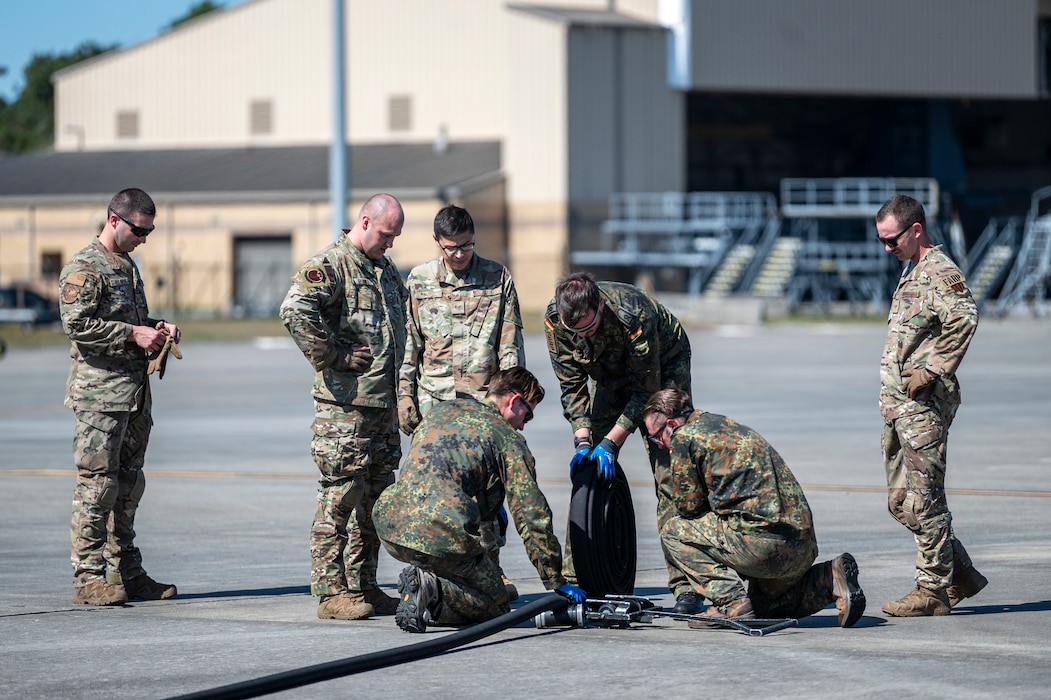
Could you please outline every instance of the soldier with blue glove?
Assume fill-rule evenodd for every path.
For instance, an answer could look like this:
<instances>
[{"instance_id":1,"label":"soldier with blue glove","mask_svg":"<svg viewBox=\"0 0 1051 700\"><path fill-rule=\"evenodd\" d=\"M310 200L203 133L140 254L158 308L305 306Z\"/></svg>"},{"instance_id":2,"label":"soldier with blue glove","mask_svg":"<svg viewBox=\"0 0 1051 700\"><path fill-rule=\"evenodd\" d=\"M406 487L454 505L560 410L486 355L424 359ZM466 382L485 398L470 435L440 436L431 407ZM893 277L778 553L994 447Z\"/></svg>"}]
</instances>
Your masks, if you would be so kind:
<instances>
[{"instance_id":1,"label":"soldier with blue glove","mask_svg":"<svg viewBox=\"0 0 1051 700\"><path fill-rule=\"evenodd\" d=\"M573 429L575 451L570 463L570 474L587 460L594 460L601 478L611 480L617 477L617 453L629 435L641 424L643 409L651 394L668 386L691 392L691 353L689 340L678 319L661 304L636 286L612 282L597 282L589 273L573 273L561 280L545 314L545 331L552 367L560 383L563 413ZM666 456L645 443L658 497L657 518L659 529L675 510L669 499L671 488ZM669 574L669 588L676 596L675 612L691 614L701 611L703 603L676 564L666 557ZM568 580L577 580L568 540L563 571Z\"/></svg>"}]
</instances>

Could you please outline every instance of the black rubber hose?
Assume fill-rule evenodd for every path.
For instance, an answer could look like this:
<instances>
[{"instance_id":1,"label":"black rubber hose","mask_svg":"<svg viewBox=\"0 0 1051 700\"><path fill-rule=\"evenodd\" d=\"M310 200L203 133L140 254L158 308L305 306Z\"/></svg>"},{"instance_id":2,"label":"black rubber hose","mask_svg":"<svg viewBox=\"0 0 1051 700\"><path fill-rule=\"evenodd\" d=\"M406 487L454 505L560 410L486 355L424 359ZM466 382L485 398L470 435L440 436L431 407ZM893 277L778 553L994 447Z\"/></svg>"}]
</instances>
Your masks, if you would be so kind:
<instances>
[{"instance_id":1,"label":"black rubber hose","mask_svg":"<svg viewBox=\"0 0 1051 700\"><path fill-rule=\"evenodd\" d=\"M592 459L582 463L574 469L569 521L569 534L575 571L578 585L585 590L589 598L601 599L608 594L628 595L633 593L635 581L637 554L635 516L628 482L619 464L615 464L616 474L612 481L601 480L596 460Z\"/></svg>"},{"instance_id":2,"label":"black rubber hose","mask_svg":"<svg viewBox=\"0 0 1051 700\"><path fill-rule=\"evenodd\" d=\"M426 658L478 640L533 618L546 611L560 611L569 605L568 599L558 594L550 594L494 619L422 642L302 668L174 697L170 700L234 700L244 698L252 698L319 682Z\"/></svg>"}]
</instances>

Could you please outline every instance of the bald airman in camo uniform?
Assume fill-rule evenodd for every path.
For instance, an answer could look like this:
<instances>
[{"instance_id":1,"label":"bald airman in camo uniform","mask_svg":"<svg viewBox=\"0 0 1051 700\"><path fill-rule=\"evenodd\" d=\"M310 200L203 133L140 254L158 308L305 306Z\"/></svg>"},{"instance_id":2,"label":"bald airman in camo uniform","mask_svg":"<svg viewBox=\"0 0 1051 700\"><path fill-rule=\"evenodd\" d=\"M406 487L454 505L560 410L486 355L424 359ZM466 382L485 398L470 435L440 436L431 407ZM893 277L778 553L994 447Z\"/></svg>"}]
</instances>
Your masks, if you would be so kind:
<instances>
[{"instance_id":1,"label":"bald airman in camo uniform","mask_svg":"<svg viewBox=\"0 0 1051 700\"><path fill-rule=\"evenodd\" d=\"M395 622L406 632L424 632L428 624L464 624L489 620L510 611L507 591L479 531L482 523L493 518L507 498L507 508L529 556L546 588L558 590L582 603L583 593L562 578L560 548L552 527L552 516L547 500L537 484L534 459L520 432L545 394L535 377L526 369L517 367L496 373L491 379L487 399L460 398L438 403L424 416L416 431L398 483L386 490L375 505L374 516L380 539L393 557L409 564L399 578L400 601Z\"/></svg>"},{"instance_id":2,"label":"bald airman in camo uniform","mask_svg":"<svg viewBox=\"0 0 1051 700\"><path fill-rule=\"evenodd\" d=\"M671 501L677 512L663 524L660 533L662 544L700 594L714 604L698 618L796 618L812 614L835 602L841 627L852 627L864 613L865 597L859 585L857 563L848 552L828 562L814 564L818 551L811 510L799 483L775 449L760 434L728 417L693 408L686 393L674 388L656 392L646 405L643 416L649 441L670 455ZM711 626L702 619L689 622L691 627ZM748 580L747 592L741 579Z\"/></svg>"},{"instance_id":3,"label":"bald airman in camo uniform","mask_svg":"<svg viewBox=\"0 0 1051 700\"><path fill-rule=\"evenodd\" d=\"M561 386L563 413L573 431L576 452L571 463L571 471L585 457L598 459L608 475L612 475L617 452L626 439L641 423L642 411L648 398L659 389L675 386L689 392L691 388L691 352L689 340L677 318L657 301L635 286L612 282L596 282L589 273L574 273L561 280L545 315L545 332L552 366ZM658 528L675 511L669 502L670 484L666 456L645 444L656 485ZM677 597L676 612L695 613L702 608L687 579L668 556L669 588ZM564 568L567 579L577 579L568 540Z\"/></svg>"},{"instance_id":4,"label":"bald airman in camo uniform","mask_svg":"<svg viewBox=\"0 0 1051 700\"><path fill-rule=\"evenodd\" d=\"M155 204L146 192L132 188L117 193L109 203L106 222L97 239L76 254L61 271L60 310L63 328L71 343L72 362L64 404L74 410L76 421L72 453L78 470L72 505L71 558L74 570L74 603L90 605L121 605L129 599L158 600L176 595L176 586L156 582L144 572L140 550L134 544L134 519L145 488L143 465L152 425L152 401L148 376L148 353L159 352L169 337L178 343L182 331L174 324L150 317L141 275L130 255L154 229Z\"/></svg>"},{"instance_id":5,"label":"bald airman in camo uniform","mask_svg":"<svg viewBox=\"0 0 1051 700\"><path fill-rule=\"evenodd\" d=\"M415 267L409 274L407 284L409 293L406 350L399 378L399 423L403 432L410 436L420 420L436 403L460 397L484 399L490 379L496 371L525 365L521 312L514 284L507 267L475 254L475 223L468 211L453 204L440 209L433 220L433 234L440 257ZM499 519L482 523L483 535L495 560L499 564L499 549L507 542L502 531L507 524ZM506 576L504 581L512 600L517 599L517 590Z\"/></svg>"},{"instance_id":6,"label":"bald airman in camo uniform","mask_svg":"<svg viewBox=\"0 0 1051 700\"><path fill-rule=\"evenodd\" d=\"M285 325L315 371L312 455L320 472L317 509L311 531L311 592L321 598L317 617L324 619L364 619L375 613L393 614L398 602L377 588L378 543L372 517L373 504L393 479L401 455L396 406L396 382L405 347L405 286L393 261L384 254L402 231L405 216L399 201L390 195L378 194L364 204L352 229L344 230L338 240L309 260L295 276L279 313Z\"/></svg>"},{"instance_id":7,"label":"bald airman in camo uniform","mask_svg":"<svg viewBox=\"0 0 1051 700\"><path fill-rule=\"evenodd\" d=\"M946 449L948 431L960 402L960 389L956 374L978 325L977 307L958 267L928 236L922 204L909 196L897 195L888 200L875 216L878 240L901 261L908 261L893 297L888 323L888 336L881 362L880 408L885 423L881 442L888 484L888 507L892 515L914 534L918 550L914 590L901 599L883 604L883 612L896 616L947 615L957 603L980 592L988 581L973 565L967 551L955 535L945 493Z\"/></svg>"}]
</instances>

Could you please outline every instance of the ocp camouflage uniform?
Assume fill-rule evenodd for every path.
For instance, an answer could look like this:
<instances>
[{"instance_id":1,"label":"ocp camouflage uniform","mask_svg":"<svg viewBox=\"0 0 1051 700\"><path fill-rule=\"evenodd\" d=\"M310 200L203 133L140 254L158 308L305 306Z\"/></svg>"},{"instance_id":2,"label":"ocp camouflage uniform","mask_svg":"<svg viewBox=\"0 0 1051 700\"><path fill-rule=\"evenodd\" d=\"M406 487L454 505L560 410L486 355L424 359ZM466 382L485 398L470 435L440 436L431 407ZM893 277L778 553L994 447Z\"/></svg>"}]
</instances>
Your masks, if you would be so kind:
<instances>
[{"instance_id":1,"label":"ocp camouflage uniform","mask_svg":"<svg viewBox=\"0 0 1051 700\"><path fill-rule=\"evenodd\" d=\"M961 273L939 245L927 253L916 265L905 270L894 294L888 322L888 336L881 362L880 408L885 424L881 440L889 491L887 504L891 515L914 533L917 546L916 585L933 590L944 590L951 584L954 570L964 571L972 563L962 543L954 535L944 487L947 434L960 402L960 388L955 375L979 323L976 305ZM905 385L912 372L925 369L937 376L936 381L913 400L906 396Z\"/></svg>"},{"instance_id":2,"label":"ocp camouflage uniform","mask_svg":"<svg viewBox=\"0 0 1051 700\"><path fill-rule=\"evenodd\" d=\"M552 530L552 513L537 483L534 460L522 435L503 417L491 401L466 398L439 403L425 416L415 432L400 480L381 495L374 509L376 528L385 547L395 558L437 574L442 592L442 608L433 621L438 624L460 624L488 620L510 611L508 599L498 568L489 556L478 531L482 522L493 518L507 497L507 507L531 561L548 591L563 584L559 543Z\"/></svg>"},{"instance_id":3,"label":"ocp camouflage uniform","mask_svg":"<svg viewBox=\"0 0 1051 700\"><path fill-rule=\"evenodd\" d=\"M311 531L312 594L324 596L375 588L379 546L372 520L372 506L382 491L392 483L401 454L396 411L396 378L405 348L405 287L395 265L387 256L373 262L344 235L306 263L296 275L279 312L285 326L316 372L313 387L315 410L311 451L320 473L317 509ZM348 360L354 346L369 346L373 357L370 367L359 373L349 369Z\"/></svg>"},{"instance_id":4,"label":"ocp camouflage uniform","mask_svg":"<svg viewBox=\"0 0 1051 700\"><path fill-rule=\"evenodd\" d=\"M695 409L685 424L675 430L670 444L671 500L677 512L661 527L661 542L700 593L718 606L747 595L739 576L749 582L747 594L758 617L801 617L815 613L833 602L830 562L814 564L818 551L811 511L800 485L777 451L757 432L724 416Z\"/></svg>"},{"instance_id":5,"label":"ocp camouflage uniform","mask_svg":"<svg viewBox=\"0 0 1051 700\"><path fill-rule=\"evenodd\" d=\"M71 341L71 365L64 404L74 410L76 421L72 454L78 471L72 506L71 553L76 588L108 576L112 584L144 575L140 552L134 543L134 518L145 487L143 464L152 425L150 388L147 376L148 354L131 340L132 326L156 326L161 320L150 318L142 278L130 255L111 253L97 238L68 261L61 274L60 311L64 331Z\"/></svg>"},{"instance_id":6,"label":"ocp camouflage uniform","mask_svg":"<svg viewBox=\"0 0 1051 700\"><path fill-rule=\"evenodd\" d=\"M466 396L484 400L491 376L497 371L525 365L525 357L521 315L516 290L509 271L502 265L475 254L468 269L462 274L448 269L443 257L439 257L413 268L408 277L407 333L405 357L400 369L398 395L414 397L422 417L438 402ZM483 537L495 557L506 542L499 521L489 521L482 524Z\"/></svg>"},{"instance_id":7,"label":"ocp camouflage uniform","mask_svg":"<svg viewBox=\"0 0 1051 700\"><path fill-rule=\"evenodd\" d=\"M563 412L573 431L589 427L595 445L617 424L631 432L640 424L643 408L652 394L660 389L674 387L691 394L691 352L689 340L677 318L661 304L636 287L624 283L598 282L600 297L604 302L601 321L595 334L587 339L567 329L560 321L554 299L545 312L545 330L549 354L555 374L560 383ZM655 483L657 498L657 521L659 530L675 510L669 500L671 488L665 455L644 441ZM677 594L691 589L684 576L665 552L669 575L669 589ZM565 572L568 579L576 579L567 535L566 541ZM593 395L589 389L589 377L593 382Z\"/></svg>"}]
</instances>

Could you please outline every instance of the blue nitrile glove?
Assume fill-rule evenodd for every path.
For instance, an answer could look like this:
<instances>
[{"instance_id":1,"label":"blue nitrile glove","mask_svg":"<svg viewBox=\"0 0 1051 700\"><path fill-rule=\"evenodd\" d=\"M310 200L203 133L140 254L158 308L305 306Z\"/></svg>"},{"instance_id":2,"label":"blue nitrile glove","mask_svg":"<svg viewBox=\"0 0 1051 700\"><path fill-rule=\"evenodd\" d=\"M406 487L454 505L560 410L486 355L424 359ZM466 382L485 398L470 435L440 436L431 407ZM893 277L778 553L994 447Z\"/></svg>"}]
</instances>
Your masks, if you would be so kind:
<instances>
[{"instance_id":1,"label":"blue nitrile glove","mask_svg":"<svg viewBox=\"0 0 1051 700\"><path fill-rule=\"evenodd\" d=\"M616 455L618 448L614 442L609 438L605 438L592 450L590 457L598 461L599 469L599 473L602 479L609 481L613 480L616 472L615 467Z\"/></svg>"},{"instance_id":2,"label":"blue nitrile glove","mask_svg":"<svg viewBox=\"0 0 1051 700\"><path fill-rule=\"evenodd\" d=\"M556 592L570 599L575 603L583 603L586 599L586 594L584 590L571 583L567 582L556 588Z\"/></svg>"},{"instance_id":3,"label":"blue nitrile glove","mask_svg":"<svg viewBox=\"0 0 1051 700\"><path fill-rule=\"evenodd\" d=\"M575 468L583 461L587 459L592 449L590 439L581 437L575 440L575 452L570 463L570 475L572 479Z\"/></svg>"},{"instance_id":4,"label":"blue nitrile glove","mask_svg":"<svg viewBox=\"0 0 1051 700\"><path fill-rule=\"evenodd\" d=\"M502 526L505 528L507 527L509 521L507 512L505 507L501 506L498 512L497 516Z\"/></svg>"}]
</instances>

